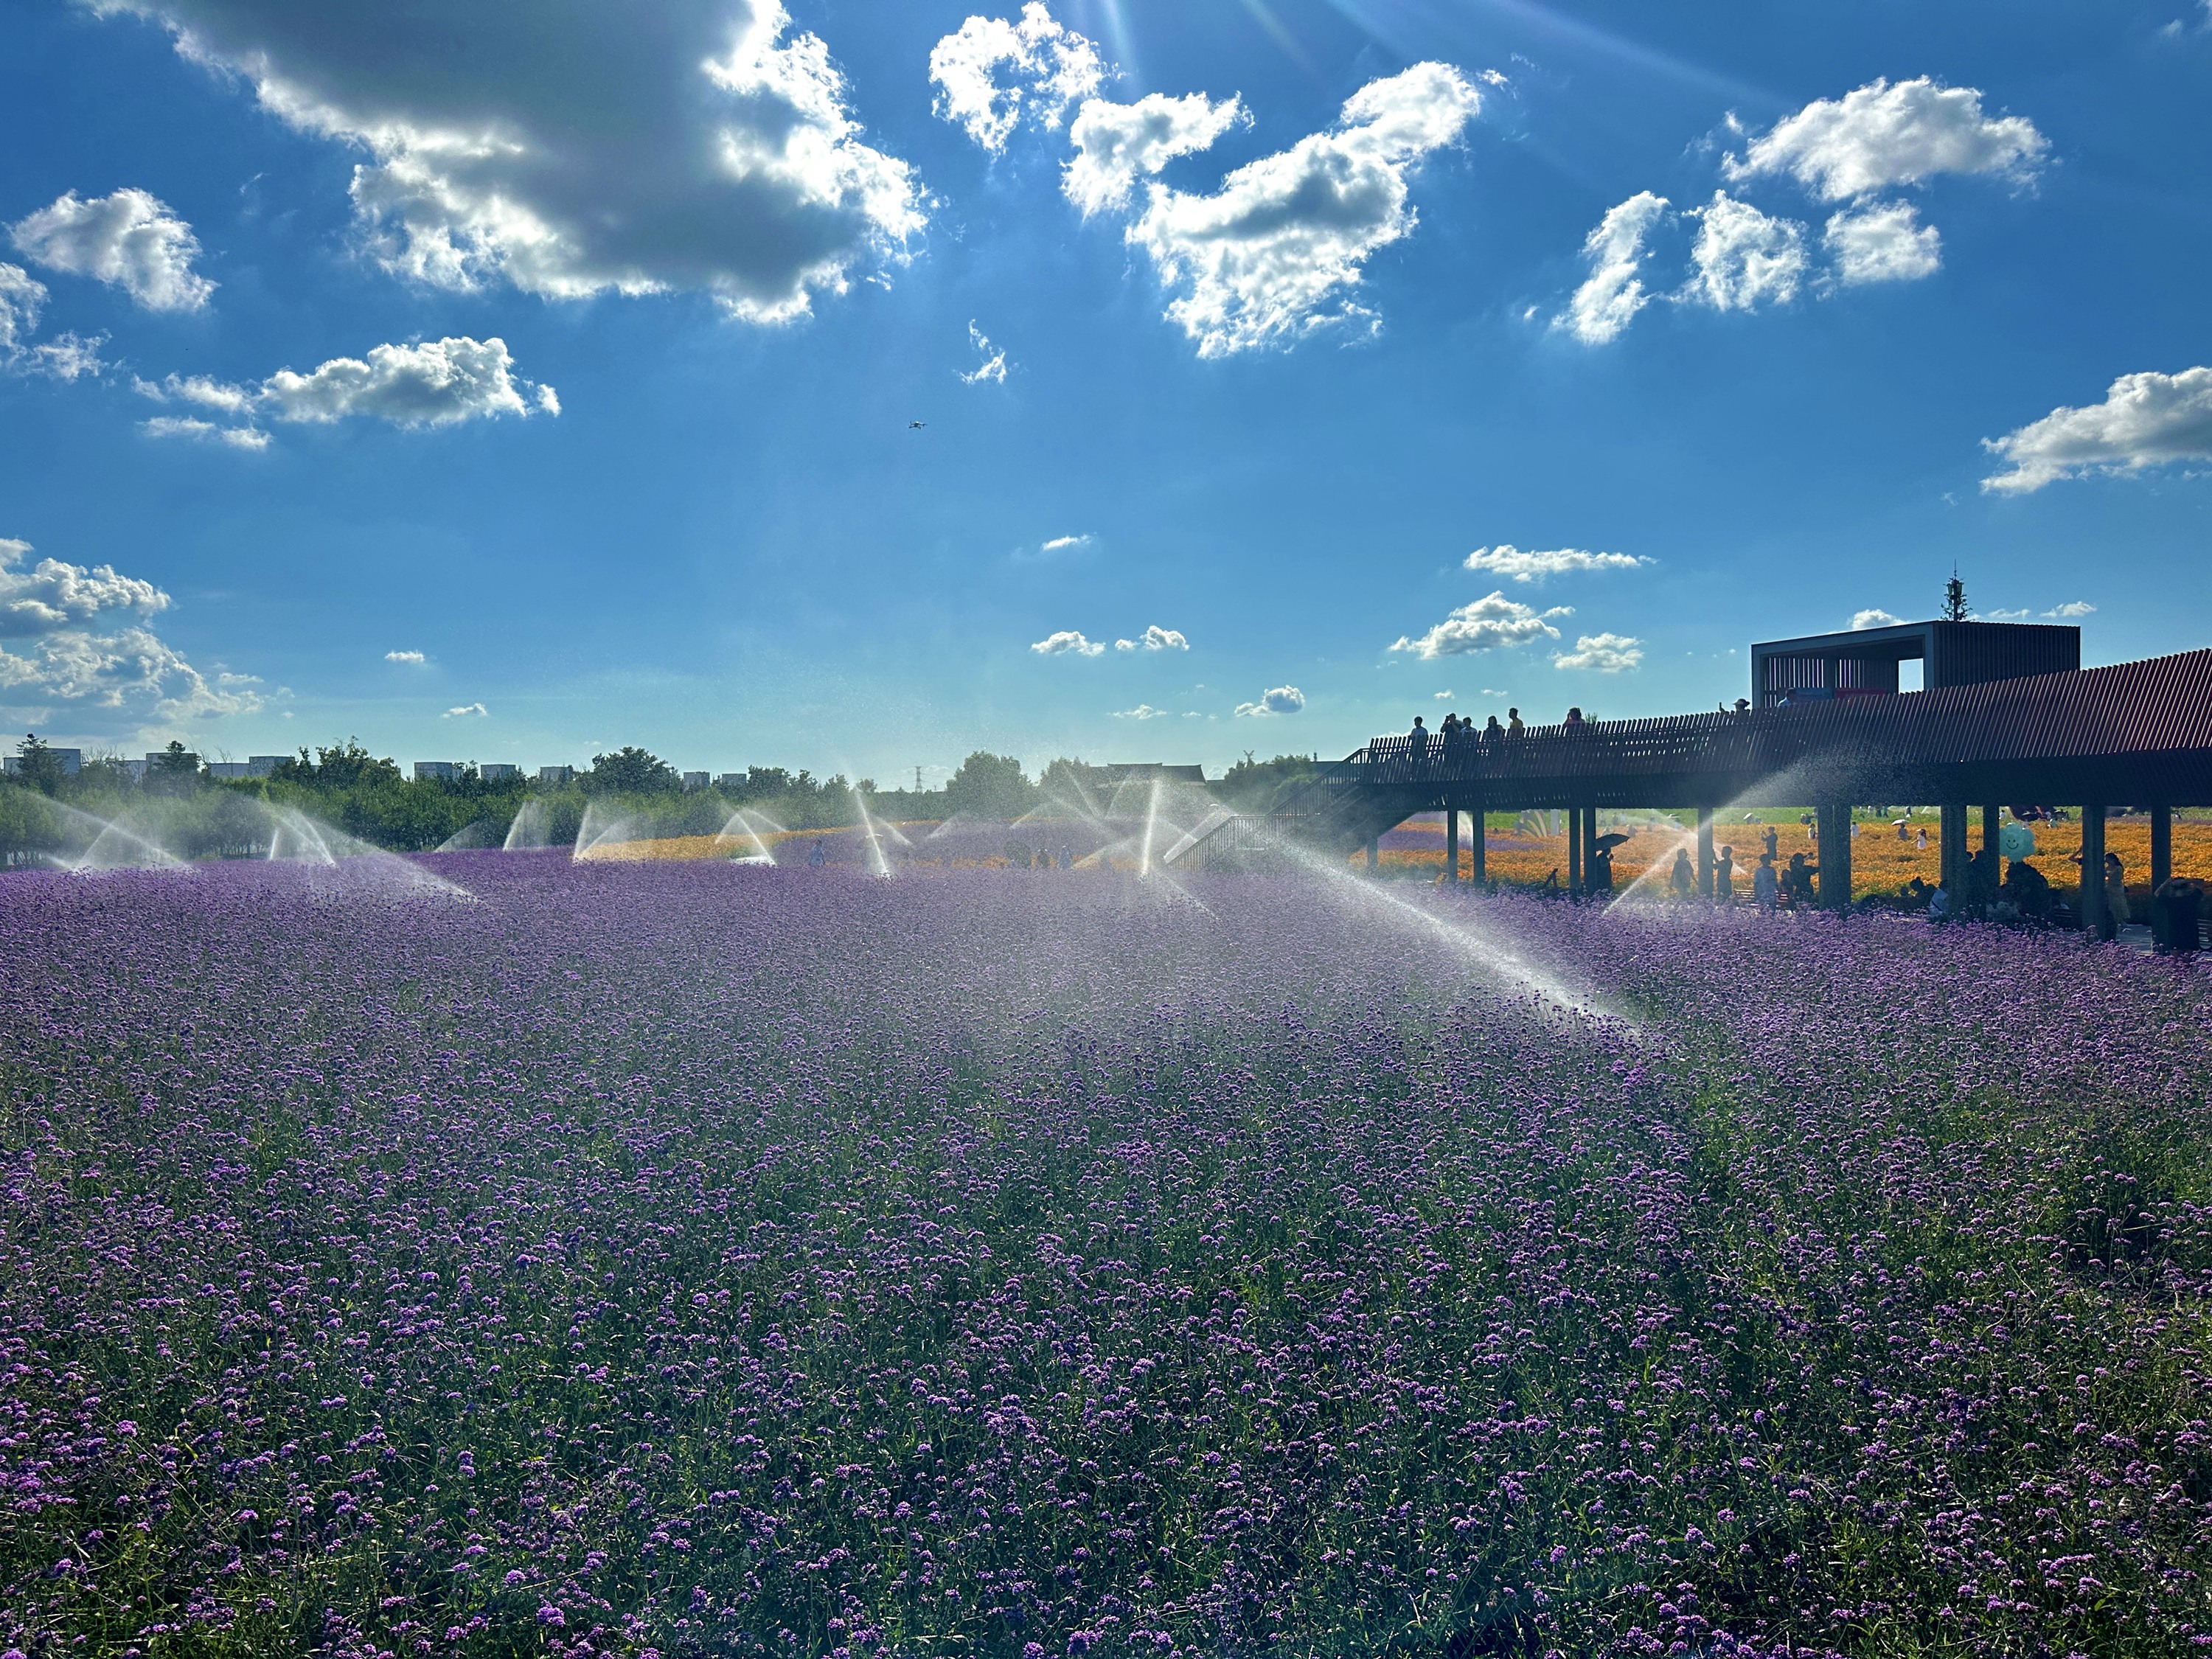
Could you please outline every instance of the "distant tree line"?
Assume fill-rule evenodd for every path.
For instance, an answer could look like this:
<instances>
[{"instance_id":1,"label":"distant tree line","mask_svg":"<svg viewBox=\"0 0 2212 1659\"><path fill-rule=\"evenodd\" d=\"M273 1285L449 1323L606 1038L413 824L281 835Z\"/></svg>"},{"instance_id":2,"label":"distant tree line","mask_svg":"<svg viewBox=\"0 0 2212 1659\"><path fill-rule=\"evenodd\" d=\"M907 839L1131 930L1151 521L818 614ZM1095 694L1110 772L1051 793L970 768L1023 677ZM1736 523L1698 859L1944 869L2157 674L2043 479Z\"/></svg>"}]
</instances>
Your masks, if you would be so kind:
<instances>
[{"instance_id":1,"label":"distant tree line","mask_svg":"<svg viewBox=\"0 0 2212 1659\"><path fill-rule=\"evenodd\" d=\"M787 829L837 828L857 822L856 794L874 817L896 820L1078 816L1105 808L1111 793L1109 771L1070 758L1055 759L1032 779L1015 757L974 751L939 789L880 789L874 781L757 766L706 789L686 789L679 772L645 748L629 744L598 756L568 783L544 786L529 776L488 780L471 766L448 778L413 778L352 738L284 759L264 778L216 780L180 742L153 755L141 775L116 758L94 758L68 773L51 747L32 734L17 745L17 767L0 796L0 853L18 860L66 841L66 807L99 817L159 824L162 846L186 858L252 850L268 819L252 803L293 807L363 841L398 851L430 850L465 834L477 844L499 844L526 802L537 801L542 833L554 844L573 840L592 805L653 835L715 834L740 807ZM1313 762L1300 756L1257 761L1249 753L1211 788L1218 799L1242 811L1263 811L1312 772Z\"/></svg>"}]
</instances>

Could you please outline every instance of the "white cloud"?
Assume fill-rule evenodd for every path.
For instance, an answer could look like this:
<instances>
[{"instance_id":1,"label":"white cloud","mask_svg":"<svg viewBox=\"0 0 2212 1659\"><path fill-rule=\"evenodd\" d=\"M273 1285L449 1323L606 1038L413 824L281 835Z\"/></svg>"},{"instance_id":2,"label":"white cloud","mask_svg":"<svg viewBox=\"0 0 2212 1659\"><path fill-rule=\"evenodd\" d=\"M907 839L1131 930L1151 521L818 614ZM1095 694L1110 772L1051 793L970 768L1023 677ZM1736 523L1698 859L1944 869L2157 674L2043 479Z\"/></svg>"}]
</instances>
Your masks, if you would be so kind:
<instances>
[{"instance_id":1,"label":"white cloud","mask_svg":"<svg viewBox=\"0 0 2212 1659\"><path fill-rule=\"evenodd\" d=\"M1115 641L1115 649L1121 652L1174 650L1186 651L1189 648L1187 638L1182 632L1152 624L1148 626L1144 635L1137 640L1118 639Z\"/></svg>"},{"instance_id":2,"label":"white cloud","mask_svg":"<svg viewBox=\"0 0 2212 1659\"><path fill-rule=\"evenodd\" d=\"M105 336L87 340L73 333L64 333L52 341L33 344L28 337L34 333L47 296L47 290L20 266L0 262L0 373L41 376L70 382L87 374L98 374L105 367L97 353Z\"/></svg>"},{"instance_id":3,"label":"white cloud","mask_svg":"<svg viewBox=\"0 0 2212 1659\"><path fill-rule=\"evenodd\" d=\"M991 381L1003 384L1007 374L1006 356L1003 349L994 350L991 343L971 319L969 325L969 332L972 346L985 358L973 372L961 374L959 377L963 383L973 385Z\"/></svg>"},{"instance_id":4,"label":"white cloud","mask_svg":"<svg viewBox=\"0 0 2212 1659\"><path fill-rule=\"evenodd\" d=\"M1306 700L1304 695L1297 687L1287 685L1267 690L1257 702L1239 703L1233 711L1237 717L1263 717L1297 714L1304 708Z\"/></svg>"},{"instance_id":5,"label":"white cloud","mask_svg":"<svg viewBox=\"0 0 2212 1659\"><path fill-rule=\"evenodd\" d=\"M1751 144L1743 159L1726 158L1723 168L1732 179L1786 173L1822 200L1841 201L1943 173L2027 177L2047 151L2047 142L2026 117L1986 117L1975 88L1944 88L1925 76L1894 84L1879 78L1834 100L1814 100Z\"/></svg>"},{"instance_id":6,"label":"white cloud","mask_svg":"<svg viewBox=\"0 0 2212 1659\"><path fill-rule=\"evenodd\" d=\"M1905 620L1879 608L1866 608L1855 612L1852 617L1850 626L1853 630L1881 628L1900 625Z\"/></svg>"},{"instance_id":7,"label":"white cloud","mask_svg":"<svg viewBox=\"0 0 2212 1659\"><path fill-rule=\"evenodd\" d=\"M1893 204L1835 214L1826 223L1823 240L1833 263L1837 282L1847 285L1887 281L1918 279L1933 274L1941 265L1941 239L1935 227L1918 225L1915 209L1911 204Z\"/></svg>"},{"instance_id":8,"label":"white cloud","mask_svg":"<svg viewBox=\"0 0 2212 1659\"><path fill-rule=\"evenodd\" d=\"M105 611L130 611L149 618L169 606L170 597L150 581L124 576L107 565L87 568L46 557L27 569L21 567L33 549L26 541L0 538L0 637L17 638L44 635L93 621Z\"/></svg>"},{"instance_id":9,"label":"white cloud","mask_svg":"<svg viewBox=\"0 0 2212 1659\"><path fill-rule=\"evenodd\" d=\"M1339 293L1360 283L1364 261L1375 251L1410 234L1417 218L1407 204L1409 173L1422 157L1455 140L1480 106L1478 89L1456 68L1425 62L1366 85L1346 101L1337 126L1231 172L1214 195L1188 195L1155 183L1145 214L1127 231L1127 240L1149 252L1168 287L1184 289L1165 313L1196 341L1202 358L1293 342L1317 327L1372 316Z\"/></svg>"},{"instance_id":10,"label":"white cloud","mask_svg":"<svg viewBox=\"0 0 2212 1659\"><path fill-rule=\"evenodd\" d=\"M1719 191L1707 206L1692 210L1701 221L1699 234L1692 252L1696 269L1682 295L1721 311L1756 309L1761 304L1784 303L1794 298L1808 268L1801 224L1771 216Z\"/></svg>"},{"instance_id":11,"label":"white cloud","mask_svg":"<svg viewBox=\"0 0 2212 1659\"><path fill-rule=\"evenodd\" d=\"M1984 613L1984 619L1990 622L2010 623L2031 621L2033 612L2026 609L1998 609Z\"/></svg>"},{"instance_id":12,"label":"white cloud","mask_svg":"<svg viewBox=\"0 0 2212 1659\"><path fill-rule=\"evenodd\" d=\"M0 637L30 641L18 653L0 647L0 711L67 723L69 730L108 733L259 709L261 703L252 677L219 673L212 683L143 624L170 605L169 597L151 582L119 574L111 566L82 567L49 558L25 569L30 546L21 541L0 538ZM112 633L100 631L101 623L128 615L140 620Z\"/></svg>"},{"instance_id":13,"label":"white cloud","mask_svg":"<svg viewBox=\"0 0 2212 1659\"><path fill-rule=\"evenodd\" d=\"M2093 604L2080 600L2063 603L2044 613L2046 617L2061 620L2078 619L2094 613L2098 608Z\"/></svg>"},{"instance_id":14,"label":"white cloud","mask_svg":"<svg viewBox=\"0 0 2212 1659\"><path fill-rule=\"evenodd\" d=\"M27 257L51 269L86 276L123 289L140 306L154 311L195 311L204 307L216 285L191 270L201 249L188 224L149 191L125 187L107 196L85 200L71 191L9 227L13 245Z\"/></svg>"},{"instance_id":15,"label":"white cloud","mask_svg":"<svg viewBox=\"0 0 2212 1659\"><path fill-rule=\"evenodd\" d=\"M362 359L334 357L307 374L283 369L256 386L232 385L203 377L135 382L138 392L156 401L191 403L248 421L261 414L288 422L326 424L355 416L373 416L404 428L443 427L481 417L560 413L554 389L513 374L513 360L503 340L458 337L408 345L379 344ZM143 423L149 435L216 439L249 449L264 447L268 436L252 426L221 428L195 418L159 417Z\"/></svg>"},{"instance_id":16,"label":"white cloud","mask_svg":"<svg viewBox=\"0 0 2212 1659\"><path fill-rule=\"evenodd\" d=\"M2009 470L1982 479L1984 490L2028 494L2059 479L2094 473L2130 474L2172 461L2212 460L2212 368L2195 367L2171 375L2152 371L2125 374L2114 380L2101 404L2063 408L2000 439L1984 440L1984 447L2008 464Z\"/></svg>"},{"instance_id":17,"label":"white cloud","mask_svg":"<svg viewBox=\"0 0 2212 1659\"><path fill-rule=\"evenodd\" d=\"M1156 175L1171 159L1206 150L1233 125L1249 125L1250 118L1237 95L1216 103L1200 93L1175 97L1156 92L1127 106L1095 99L1085 101L1070 126L1070 142L1077 153L1064 169L1062 189L1085 216L1128 207L1135 180Z\"/></svg>"},{"instance_id":18,"label":"white cloud","mask_svg":"<svg viewBox=\"0 0 2212 1659\"><path fill-rule=\"evenodd\" d=\"M1614 340L1650 300L1638 275L1645 240L1667 213L1668 200L1646 190L1610 209L1585 240L1583 251L1590 265L1590 274L1572 295L1568 310L1554 319L1554 325L1565 327L1584 343L1599 344Z\"/></svg>"},{"instance_id":19,"label":"white cloud","mask_svg":"<svg viewBox=\"0 0 2212 1659\"><path fill-rule=\"evenodd\" d=\"M417 665L424 664L427 659L424 653L418 650L392 650L385 653L385 660L394 663Z\"/></svg>"},{"instance_id":20,"label":"white cloud","mask_svg":"<svg viewBox=\"0 0 2212 1659\"><path fill-rule=\"evenodd\" d=\"M1112 712L1111 718L1134 720L1139 721L1164 717L1169 712L1141 703L1131 710Z\"/></svg>"},{"instance_id":21,"label":"white cloud","mask_svg":"<svg viewBox=\"0 0 2212 1659\"><path fill-rule=\"evenodd\" d=\"M1447 701L1451 699L1456 695L1453 690L1447 690L1436 692L1432 694L1433 699L1440 701Z\"/></svg>"},{"instance_id":22,"label":"white cloud","mask_svg":"<svg viewBox=\"0 0 2212 1659\"><path fill-rule=\"evenodd\" d=\"M1056 129L1068 106L1096 91L1104 73L1092 42L1053 19L1041 0L1029 0L1018 21L970 15L956 32L940 38L931 52L928 79L939 88L933 108L937 117L961 126L975 143L994 154L1002 151L1026 109L1044 128ZM1002 69L1012 71L1003 82L999 74Z\"/></svg>"},{"instance_id":23,"label":"white cloud","mask_svg":"<svg viewBox=\"0 0 2212 1659\"><path fill-rule=\"evenodd\" d=\"M1651 562L1644 558L1615 552L1594 552L1579 550L1522 550L1508 544L1474 550L1463 561L1463 568L1506 576L1523 583L1542 577L1570 572L1638 568Z\"/></svg>"},{"instance_id":24,"label":"white cloud","mask_svg":"<svg viewBox=\"0 0 2212 1659\"><path fill-rule=\"evenodd\" d=\"M366 151L350 191L368 250L395 274L459 289L499 278L545 297L703 289L747 320L776 323L805 313L816 290L841 291L851 266L896 254L923 223L923 202L908 165L862 143L841 76L818 36L792 34L780 0L659 0L647 12L617 4L545 6L502 0L457 7L301 6L287 0L88 0L101 14L137 14L167 25L185 57L252 83L264 107L295 128Z\"/></svg>"},{"instance_id":25,"label":"white cloud","mask_svg":"<svg viewBox=\"0 0 2212 1659\"><path fill-rule=\"evenodd\" d=\"M1046 554L1078 550L1088 548L1094 538L1089 534L1078 535L1066 535L1048 539L1041 544L1040 551Z\"/></svg>"},{"instance_id":26,"label":"white cloud","mask_svg":"<svg viewBox=\"0 0 2212 1659\"><path fill-rule=\"evenodd\" d=\"M1101 654L1106 647L1103 642L1091 642L1080 631L1061 630L1049 635L1046 639L1032 643L1031 651L1048 656L1072 654L1088 657Z\"/></svg>"},{"instance_id":27,"label":"white cloud","mask_svg":"<svg viewBox=\"0 0 2212 1659\"><path fill-rule=\"evenodd\" d=\"M141 428L148 436L216 442L252 452L267 448L270 441L268 433L253 427L226 427L193 417L156 416L140 422Z\"/></svg>"},{"instance_id":28,"label":"white cloud","mask_svg":"<svg viewBox=\"0 0 2212 1659\"><path fill-rule=\"evenodd\" d=\"M441 715L441 719L479 717L488 717L488 710L485 705L479 702L474 703L450 708Z\"/></svg>"},{"instance_id":29,"label":"white cloud","mask_svg":"<svg viewBox=\"0 0 2212 1659\"><path fill-rule=\"evenodd\" d=\"M1418 638L1401 637L1389 649L1408 652L1425 659L1488 651L1526 644L1542 638L1559 638L1559 632L1533 608L1509 599L1499 591L1450 611L1448 618Z\"/></svg>"},{"instance_id":30,"label":"white cloud","mask_svg":"<svg viewBox=\"0 0 2212 1659\"><path fill-rule=\"evenodd\" d=\"M1575 650L1553 655L1554 666L1562 670L1584 670L1606 673L1617 673L1632 670L1640 665L1644 653L1638 639L1607 632L1578 636Z\"/></svg>"}]
</instances>

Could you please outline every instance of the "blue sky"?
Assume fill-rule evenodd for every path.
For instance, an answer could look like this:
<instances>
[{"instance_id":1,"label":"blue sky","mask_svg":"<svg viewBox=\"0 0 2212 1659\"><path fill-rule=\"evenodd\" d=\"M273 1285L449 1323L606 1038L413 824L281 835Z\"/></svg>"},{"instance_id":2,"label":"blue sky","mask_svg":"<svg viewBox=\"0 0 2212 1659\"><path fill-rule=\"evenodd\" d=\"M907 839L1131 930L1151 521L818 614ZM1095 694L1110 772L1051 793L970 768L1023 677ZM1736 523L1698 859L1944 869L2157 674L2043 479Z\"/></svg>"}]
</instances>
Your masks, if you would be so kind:
<instances>
[{"instance_id":1,"label":"blue sky","mask_svg":"<svg viewBox=\"0 0 2212 1659\"><path fill-rule=\"evenodd\" d=\"M0 718L60 740L131 751L170 736L238 757L356 734L382 753L540 764L640 741L679 764L939 778L968 750L1227 763L1243 750L1340 752L1422 712L1663 714L1741 696L1747 641L1929 613L1955 561L1979 611L2078 617L2091 662L2205 645L2212 453L2212 9L2202 4L1540 5L1530 0L1059 0L1040 6L668 0L646 28L613 0L471 9L249 0L117 0L0 11Z\"/></svg>"}]
</instances>

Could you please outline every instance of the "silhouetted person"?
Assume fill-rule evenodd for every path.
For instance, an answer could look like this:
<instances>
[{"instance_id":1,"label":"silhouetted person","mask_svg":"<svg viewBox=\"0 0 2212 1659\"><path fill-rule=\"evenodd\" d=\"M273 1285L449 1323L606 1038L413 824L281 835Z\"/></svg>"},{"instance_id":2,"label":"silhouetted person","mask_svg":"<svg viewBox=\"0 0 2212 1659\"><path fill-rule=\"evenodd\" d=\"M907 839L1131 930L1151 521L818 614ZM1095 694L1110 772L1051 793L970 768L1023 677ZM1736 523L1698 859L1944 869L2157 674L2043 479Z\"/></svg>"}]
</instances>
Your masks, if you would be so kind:
<instances>
[{"instance_id":1,"label":"silhouetted person","mask_svg":"<svg viewBox=\"0 0 2212 1659\"><path fill-rule=\"evenodd\" d=\"M2040 921L2048 919L2052 901L2051 890L2047 880L2037 868L2024 860L2014 860L2009 866L2002 891L2018 907L2023 917Z\"/></svg>"},{"instance_id":2,"label":"silhouetted person","mask_svg":"<svg viewBox=\"0 0 2212 1659\"><path fill-rule=\"evenodd\" d=\"M1778 880L1773 860L1775 855L1771 849L1761 854L1753 875L1753 902L1760 910L1771 911L1776 907L1778 895Z\"/></svg>"},{"instance_id":3,"label":"silhouetted person","mask_svg":"<svg viewBox=\"0 0 2212 1659\"><path fill-rule=\"evenodd\" d=\"M1584 729L1587 724L1578 706L1571 706L1563 722L1563 729L1568 732L1579 732Z\"/></svg>"},{"instance_id":4,"label":"silhouetted person","mask_svg":"<svg viewBox=\"0 0 2212 1659\"><path fill-rule=\"evenodd\" d=\"M1722 903L1732 902L1735 868L1733 860L1732 848L1724 844L1720 850L1715 870L1715 896Z\"/></svg>"},{"instance_id":5,"label":"silhouetted person","mask_svg":"<svg viewBox=\"0 0 2212 1659\"><path fill-rule=\"evenodd\" d=\"M1428 744L1429 737L1422 715L1416 715L1409 735L1412 756L1418 761L1425 757Z\"/></svg>"},{"instance_id":6,"label":"silhouetted person","mask_svg":"<svg viewBox=\"0 0 2212 1659\"><path fill-rule=\"evenodd\" d=\"M1517 708L1509 708L1506 731L1508 736L1516 738L1523 734L1525 728Z\"/></svg>"},{"instance_id":7,"label":"silhouetted person","mask_svg":"<svg viewBox=\"0 0 2212 1659\"><path fill-rule=\"evenodd\" d=\"M1504 728L1501 726L1496 716L1492 714L1488 717L1482 733L1483 741L1486 744L1494 743L1504 736Z\"/></svg>"},{"instance_id":8,"label":"silhouetted person","mask_svg":"<svg viewBox=\"0 0 2212 1659\"><path fill-rule=\"evenodd\" d=\"M1763 852L1765 858L1770 860L1778 857L1778 836L1775 829L1770 824L1762 831Z\"/></svg>"},{"instance_id":9,"label":"silhouetted person","mask_svg":"<svg viewBox=\"0 0 2212 1659\"><path fill-rule=\"evenodd\" d=\"M1674 863L1669 876L1669 886L1675 898L1686 901L1692 896L1695 884L1694 873L1686 849L1678 849Z\"/></svg>"}]
</instances>

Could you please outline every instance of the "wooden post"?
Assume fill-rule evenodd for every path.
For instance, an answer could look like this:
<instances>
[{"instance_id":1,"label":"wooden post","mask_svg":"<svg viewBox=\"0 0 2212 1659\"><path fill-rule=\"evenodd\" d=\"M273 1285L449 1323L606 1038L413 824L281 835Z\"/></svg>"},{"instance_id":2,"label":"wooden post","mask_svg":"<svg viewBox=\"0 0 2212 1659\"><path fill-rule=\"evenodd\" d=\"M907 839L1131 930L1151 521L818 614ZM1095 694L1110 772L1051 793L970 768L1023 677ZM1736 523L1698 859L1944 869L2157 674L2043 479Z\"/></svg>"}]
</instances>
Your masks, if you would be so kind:
<instances>
[{"instance_id":1,"label":"wooden post","mask_svg":"<svg viewBox=\"0 0 2212 1659\"><path fill-rule=\"evenodd\" d=\"M2095 939L2112 938L2114 931L2105 899L2104 877L2106 809L2101 804L2081 808L2081 911L2084 930Z\"/></svg>"},{"instance_id":2,"label":"wooden post","mask_svg":"<svg viewBox=\"0 0 2212 1659\"><path fill-rule=\"evenodd\" d=\"M2151 807L2149 875L2153 895L2172 877L2172 810L2169 805L2159 805Z\"/></svg>"},{"instance_id":3,"label":"wooden post","mask_svg":"<svg viewBox=\"0 0 2212 1659\"><path fill-rule=\"evenodd\" d=\"M1985 804L1981 809L1982 819L1982 847L1992 854L1993 860L2001 859L2002 807ZM2002 879L2001 863L1996 879Z\"/></svg>"},{"instance_id":4,"label":"wooden post","mask_svg":"<svg viewBox=\"0 0 2212 1659\"><path fill-rule=\"evenodd\" d=\"M1445 810L1445 863L1444 879L1447 884L1456 884L1459 879L1459 809L1455 802L1448 802Z\"/></svg>"},{"instance_id":5,"label":"wooden post","mask_svg":"<svg viewBox=\"0 0 2212 1659\"><path fill-rule=\"evenodd\" d=\"M1571 806L1566 812L1568 884L1570 894L1578 896L1583 892L1582 809Z\"/></svg>"},{"instance_id":6,"label":"wooden post","mask_svg":"<svg viewBox=\"0 0 2212 1659\"><path fill-rule=\"evenodd\" d=\"M1967 827L1966 823L1967 809L1962 803L1947 802L1941 805L1940 840L1940 884L1950 890L1954 909L1963 902L1966 859Z\"/></svg>"},{"instance_id":7,"label":"wooden post","mask_svg":"<svg viewBox=\"0 0 2212 1659\"><path fill-rule=\"evenodd\" d=\"M1698 891L1703 898L1710 900L1715 896L1715 873L1714 809L1709 805L1702 805L1697 808L1697 857Z\"/></svg>"},{"instance_id":8,"label":"wooden post","mask_svg":"<svg viewBox=\"0 0 2212 1659\"><path fill-rule=\"evenodd\" d=\"M1583 860L1585 890L1592 890L1595 870L1595 842L1597 835L1597 809L1593 805L1582 808L1583 837Z\"/></svg>"},{"instance_id":9,"label":"wooden post","mask_svg":"<svg viewBox=\"0 0 2212 1659\"><path fill-rule=\"evenodd\" d=\"M1469 840L1471 856L1470 880L1477 888L1486 887L1486 831L1482 799L1478 795L1469 804L1470 818Z\"/></svg>"},{"instance_id":10,"label":"wooden post","mask_svg":"<svg viewBox=\"0 0 2212 1659\"><path fill-rule=\"evenodd\" d=\"M1843 912L1850 908L1851 898L1851 848L1850 833L1852 810L1848 804L1832 803L1818 811L1820 819L1819 895L1824 907Z\"/></svg>"}]
</instances>

